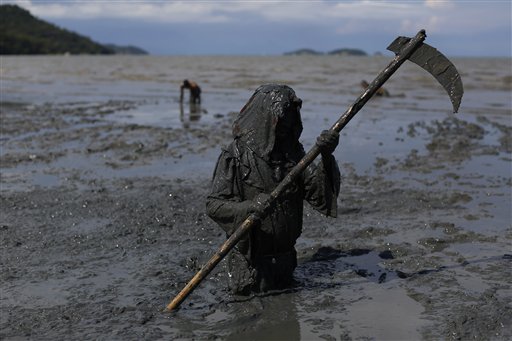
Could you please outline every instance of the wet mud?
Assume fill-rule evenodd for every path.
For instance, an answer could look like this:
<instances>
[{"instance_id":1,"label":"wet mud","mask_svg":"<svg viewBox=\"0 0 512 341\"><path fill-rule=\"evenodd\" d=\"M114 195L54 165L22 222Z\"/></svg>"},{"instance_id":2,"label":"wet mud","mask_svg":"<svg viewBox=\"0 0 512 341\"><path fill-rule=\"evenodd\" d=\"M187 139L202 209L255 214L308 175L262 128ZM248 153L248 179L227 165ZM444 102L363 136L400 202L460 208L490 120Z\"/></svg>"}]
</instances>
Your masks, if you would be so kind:
<instances>
[{"instance_id":1,"label":"wet mud","mask_svg":"<svg viewBox=\"0 0 512 341\"><path fill-rule=\"evenodd\" d=\"M299 264L295 274L296 285L288 290L250 297L237 297L227 294L223 262L175 313L162 313L163 308L220 246L225 237L222 231L204 213L212 169L197 160L203 158L213 168L220 146L228 143L232 114L215 115L213 124L173 128L116 122L111 116L146 105L137 101L108 101L95 103L40 104L2 103L1 161L2 177L0 231L1 260L0 335L2 339L32 338L37 339L304 339L396 339L503 340L512 338L512 231L510 223L510 173L492 172L494 162L511 163L511 126L487 116L468 120L456 117L416 122L396 129L395 140L411 147L404 157L376 157L370 172L361 173L338 157L343 178L337 219L324 218L306 206L303 233L297 244ZM490 171L478 171L488 163Z\"/></svg>"}]
</instances>

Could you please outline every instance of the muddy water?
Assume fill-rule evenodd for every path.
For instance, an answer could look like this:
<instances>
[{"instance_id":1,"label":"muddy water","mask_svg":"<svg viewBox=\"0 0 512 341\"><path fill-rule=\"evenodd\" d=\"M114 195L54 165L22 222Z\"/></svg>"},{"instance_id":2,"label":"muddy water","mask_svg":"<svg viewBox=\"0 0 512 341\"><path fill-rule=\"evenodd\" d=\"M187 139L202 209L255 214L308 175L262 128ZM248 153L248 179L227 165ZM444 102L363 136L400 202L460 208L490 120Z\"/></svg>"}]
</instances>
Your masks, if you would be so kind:
<instances>
[{"instance_id":1,"label":"muddy water","mask_svg":"<svg viewBox=\"0 0 512 341\"><path fill-rule=\"evenodd\" d=\"M300 339L304 340L375 339L506 339L512 337L511 128L511 61L506 59L452 59L462 74L465 92L459 114L452 115L450 99L432 77L414 65L405 65L385 84L392 97L372 99L344 130L336 154L343 176L338 219L325 218L306 207L303 233L297 244L299 264L295 274L297 285L289 290L250 298L232 297L226 292L223 264L172 314L162 314L162 309L224 241L223 234L204 213L204 201L220 146L229 142L231 120L259 84L277 81L291 85L303 100L304 146L311 146L318 132L329 127L360 93L359 81L372 79L389 61L390 57L92 57L4 57L2 61L1 152L1 229L0 334L3 339L31 338L128 339ZM179 83L185 78L194 79L203 87L203 106L178 105Z\"/></svg>"}]
</instances>

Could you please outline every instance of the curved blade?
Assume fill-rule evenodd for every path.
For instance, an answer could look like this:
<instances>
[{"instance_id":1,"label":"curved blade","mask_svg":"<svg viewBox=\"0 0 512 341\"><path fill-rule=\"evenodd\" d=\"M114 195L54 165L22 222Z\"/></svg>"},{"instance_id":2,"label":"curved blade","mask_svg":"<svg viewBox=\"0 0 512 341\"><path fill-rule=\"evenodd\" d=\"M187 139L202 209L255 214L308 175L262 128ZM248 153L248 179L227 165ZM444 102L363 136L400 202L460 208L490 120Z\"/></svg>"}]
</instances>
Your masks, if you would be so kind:
<instances>
[{"instance_id":1,"label":"curved blade","mask_svg":"<svg viewBox=\"0 0 512 341\"><path fill-rule=\"evenodd\" d=\"M435 48L422 42L421 44L411 55L408 59L424 69L437 79L447 92L452 103L454 114L458 111L464 91L460 75L453 63ZM398 37L386 48L396 54L399 54L403 46L407 44L411 38L403 37Z\"/></svg>"}]
</instances>

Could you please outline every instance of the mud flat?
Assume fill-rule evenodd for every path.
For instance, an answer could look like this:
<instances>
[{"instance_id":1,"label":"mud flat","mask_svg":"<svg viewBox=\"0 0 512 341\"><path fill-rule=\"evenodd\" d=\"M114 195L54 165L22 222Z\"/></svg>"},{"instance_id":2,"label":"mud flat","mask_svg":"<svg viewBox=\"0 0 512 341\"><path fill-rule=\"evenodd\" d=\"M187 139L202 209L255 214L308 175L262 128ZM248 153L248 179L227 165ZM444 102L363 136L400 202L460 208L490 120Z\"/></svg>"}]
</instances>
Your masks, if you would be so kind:
<instances>
[{"instance_id":1,"label":"mud flat","mask_svg":"<svg viewBox=\"0 0 512 341\"><path fill-rule=\"evenodd\" d=\"M2 103L1 115L1 211L0 338L5 339L285 339L404 339L503 340L512 338L512 234L510 210L511 125L506 120L479 116L415 122L396 129L394 141L408 150L405 157L376 157L368 172L361 173L338 156L343 176L338 219L326 219L306 207L304 232L297 245L300 263L296 271L297 286L287 291L249 298L231 297L225 289L222 265L186 300L178 313L166 314L161 310L221 244L225 237L205 214L204 204L218 149L229 140L230 112L217 116L211 124L180 128L121 123L112 117L148 104L136 101L102 101L53 104Z\"/></svg>"}]
</instances>

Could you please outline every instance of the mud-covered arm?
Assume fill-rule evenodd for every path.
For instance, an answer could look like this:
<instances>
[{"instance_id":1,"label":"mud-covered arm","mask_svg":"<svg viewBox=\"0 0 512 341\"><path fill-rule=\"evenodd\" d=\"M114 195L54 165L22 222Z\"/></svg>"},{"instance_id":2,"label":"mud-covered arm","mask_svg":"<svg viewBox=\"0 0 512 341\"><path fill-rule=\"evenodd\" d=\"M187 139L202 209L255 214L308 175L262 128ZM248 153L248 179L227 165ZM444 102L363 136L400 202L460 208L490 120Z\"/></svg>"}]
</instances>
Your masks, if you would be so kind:
<instances>
[{"instance_id":1,"label":"mud-covered arm","mask_svg":"<svg viewBox=\"0 0 512 341\"><path fill-rule=\"evenodd\" d=\"M311 163L306 169L304 173L304 180L305 198L315 209L324 214L331 217L337 217L337 199L340 189L340 172L336 160L333 155L322 155L321 161L317 164Z\"/></svg>"},{"instance_id":2,"label":"mud-covered arm","mask_svg":"<svg viewBox=\"0 0 512 341\"><path fill-rule=\"evenodd\" d=\"M206 207L208 216L212 218L230 236L236 229L247 217L251 210L253 202L249 200L242 202L242 196L240 192L240 185L236 173L236 163L234 158L228 151L223 151L219 157L213 176L211 193L207 196Z\"/></svg>"},{"instance_id":3,"label":"mud-covered arm","mask_svg":"<svg viewBox=\"0 0 512 341\"><path fill-rule=\"evenodd\" d=\"M180 102L182 102L183 101L184 91L185 86L183 85L181 85L180 88Z\"/></svg>"}]
</instances>

